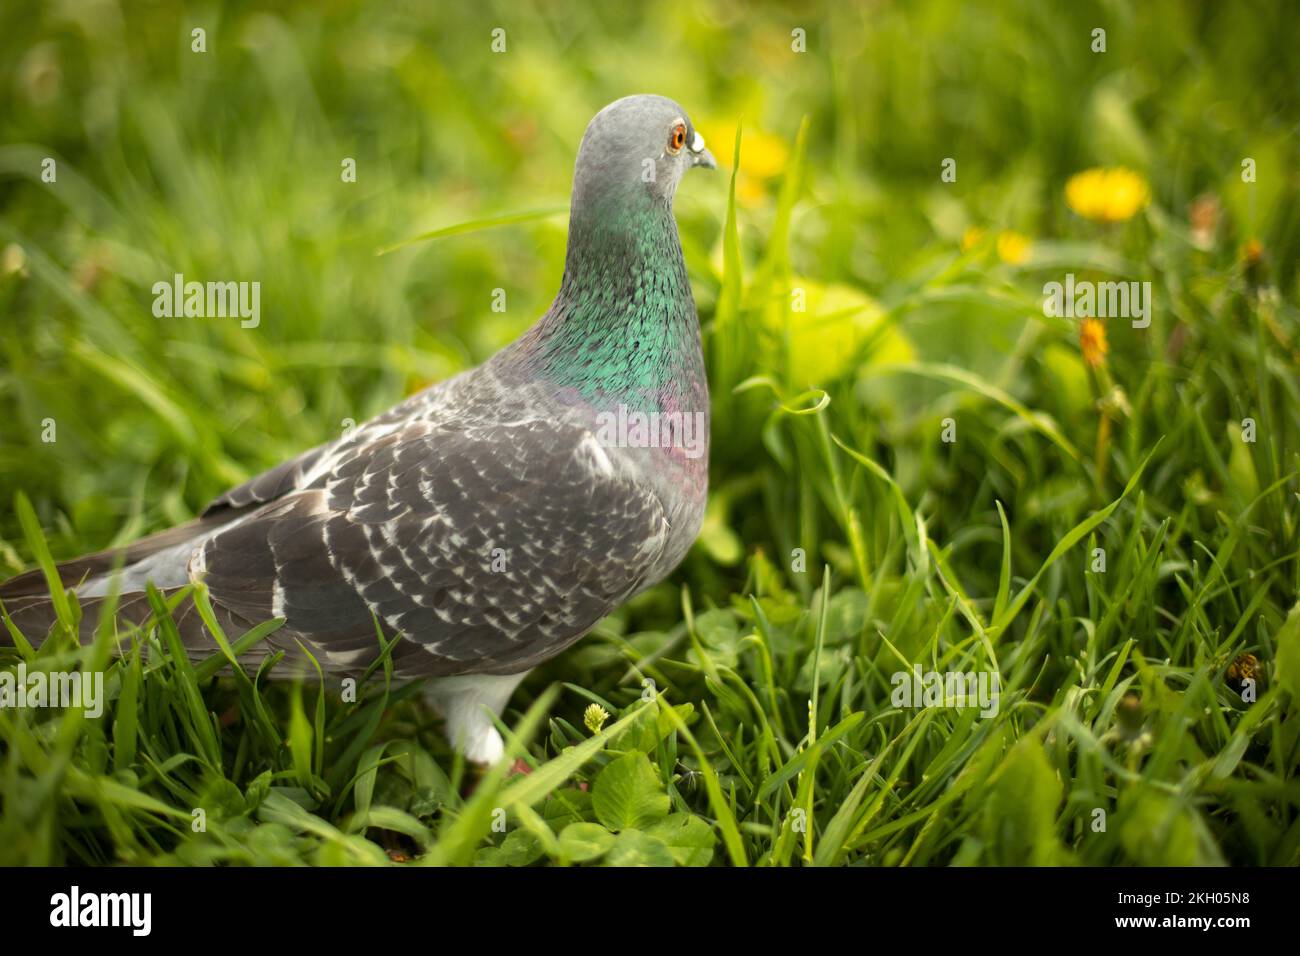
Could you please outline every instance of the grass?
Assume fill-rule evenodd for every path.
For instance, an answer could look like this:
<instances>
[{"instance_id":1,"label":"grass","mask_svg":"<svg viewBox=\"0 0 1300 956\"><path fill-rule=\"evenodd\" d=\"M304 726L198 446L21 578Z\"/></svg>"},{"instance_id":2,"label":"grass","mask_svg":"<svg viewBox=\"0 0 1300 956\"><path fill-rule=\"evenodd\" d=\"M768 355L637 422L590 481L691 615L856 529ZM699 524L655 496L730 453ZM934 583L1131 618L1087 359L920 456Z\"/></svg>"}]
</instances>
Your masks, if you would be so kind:
<instances>
[{"instance_id":1,"label":"grass","mask_svg":"<svg viewBox=\"0 0 1300 956\"><path fill-rule=\"evenodd\" d=\"M432 24L411 11L243 7L192 14L209 28L209 53L189 53L190 19L117 11L106 26L78 13L0 14L13 107L0 121L1 500L0 561L9 572L120 542L188 517L227 486L494 352L546 308L561 261L568 177L582 125L610 98L652 86L684 103L729 171L684 182L677 211L704 329L715 419L707 525L683 567L525 681L502 722L530 775L491 771L473 787L413 687L392 684L382 663L349 701L328 684L284 682L226 667L276 623L224 639L208 662L180 657L164 606L141 632L105 630L86 648L59 632L46 642L11 633L10 668L104 671L107 713L0 708L0 864L411 864L1106 865L1300 864L1300 319L1297 302L1295 26L1282 4L1256 3L1247 16L1173 2L1046 10L1026 2L994 16L935 0L907 7L738 16L727 4L689 5L656 20L635 12L451 9ZM1065 275L1152 282L1156 309L1149 329L1107 320L1108 352L1097 366L1083 360L1077 320L1043 316L1042 286ZM153 318L149 288L173 275L261 280L263 324ZM1064 202L1066 179L1091 165L1128 165L1150 183L1152 203L1123 224L1087 222ZM999 711L895 706L894 674L921 670L997 673ZM1244 653L1259 661L1257 698L1247 702L1229 671ZM811 52L790 60L790 23L807 25ZM1086 38L1099 22L1108 28L1108 53L1091 55ZM513 51L493 58L487 36L501 22ZM58 186L39 182L40 159L58 156ZM339 182L339 159L357 158L357 183ZM1241 182L1241 157L1257 160L1257 182ZM957 183L939 180L946 156L957 157Z\"/></svg>"}]
</instances>

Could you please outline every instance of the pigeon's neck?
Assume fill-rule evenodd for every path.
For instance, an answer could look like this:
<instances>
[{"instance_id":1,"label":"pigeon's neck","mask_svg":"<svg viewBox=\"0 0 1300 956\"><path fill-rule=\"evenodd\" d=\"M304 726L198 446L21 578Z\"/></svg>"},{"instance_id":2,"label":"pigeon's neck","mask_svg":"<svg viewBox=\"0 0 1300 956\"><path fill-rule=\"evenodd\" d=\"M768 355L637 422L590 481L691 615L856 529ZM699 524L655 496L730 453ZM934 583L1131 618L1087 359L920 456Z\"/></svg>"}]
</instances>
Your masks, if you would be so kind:
<instances>
[{"instance_id":1,"label":"pigeon's neck","mask_svg":"<svg viewBox=\"0 0 1300 956\"><path fill-rule=\"evenodd\" d=\"M560 290L550 309L519 343L532 371L562 387L575 390L585 400L603 407L620 404L643 409L696 403L704 379L698 322L675 223L669 205L650 201L630 202L624 196L621 202L575 203L571 216L565 271Z\"/></svg>"}]
</instances>

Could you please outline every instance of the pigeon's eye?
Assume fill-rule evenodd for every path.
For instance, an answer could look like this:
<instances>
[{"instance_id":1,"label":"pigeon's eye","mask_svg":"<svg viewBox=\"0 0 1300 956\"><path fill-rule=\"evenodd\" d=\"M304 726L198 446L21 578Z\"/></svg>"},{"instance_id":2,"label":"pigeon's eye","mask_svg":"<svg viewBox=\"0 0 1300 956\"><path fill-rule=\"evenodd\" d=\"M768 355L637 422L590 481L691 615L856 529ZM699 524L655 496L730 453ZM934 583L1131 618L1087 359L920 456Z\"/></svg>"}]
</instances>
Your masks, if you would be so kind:
<instances>
[{"instance_id":1,"label":"pigeon's eye","mask_svg":"<svg viewBox=\"0 0 1300 956\"><path fill-rule=\"evenodd\" d=\"M678 122L673 127L671 131L668 146L668 151L674 155L678 154L685 145L687 137L687 131L684 123Z\"/></svg>"}]
</instances>

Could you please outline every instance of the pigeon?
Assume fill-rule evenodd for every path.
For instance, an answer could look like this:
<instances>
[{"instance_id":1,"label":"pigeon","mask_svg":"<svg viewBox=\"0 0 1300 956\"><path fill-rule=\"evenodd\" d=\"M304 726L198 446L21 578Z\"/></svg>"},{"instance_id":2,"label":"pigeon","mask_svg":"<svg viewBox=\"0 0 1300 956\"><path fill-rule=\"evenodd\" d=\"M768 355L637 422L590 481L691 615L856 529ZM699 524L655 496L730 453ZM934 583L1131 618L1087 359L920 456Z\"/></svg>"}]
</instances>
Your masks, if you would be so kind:
<instances>
[{"instance_id":1,"label":"pigeon","mask_svg":"<svg viewBox=\"0 0 1300 956\"><path fill-rule=\"evenodd\" d=\"M253 664L283 651L286 673L309 673L310 655L330 676L359 678L379 658L379 629L392 644L391 665L398 680L423 680L451 743L472 763L493 764L505 755L494 721L529 670L565 650L620 604L664 579L683 558L700 530L707 497L709 398L698 319L671 206L681 178L692 167L716 169L716 162L681 105L661 96L636 94L606 105L587 126L576 157L564 273L552 305L524 334L480 365L420 392L343 436L296 456L219 496L195 519L122 548L84 556L59 565L61 581L72 585L82 611L80 640L88 641L113 594L117 619L133 626L150 618L147 583L178 602L173 612L187 654L203 658L217 650L186 589L203 581L221 629L233 637L270 618L284 624L247 653ZM0 602L28 639L40 640L57 621L45 580L38 568L0 584Z\"/></svg>"}]
</instances>

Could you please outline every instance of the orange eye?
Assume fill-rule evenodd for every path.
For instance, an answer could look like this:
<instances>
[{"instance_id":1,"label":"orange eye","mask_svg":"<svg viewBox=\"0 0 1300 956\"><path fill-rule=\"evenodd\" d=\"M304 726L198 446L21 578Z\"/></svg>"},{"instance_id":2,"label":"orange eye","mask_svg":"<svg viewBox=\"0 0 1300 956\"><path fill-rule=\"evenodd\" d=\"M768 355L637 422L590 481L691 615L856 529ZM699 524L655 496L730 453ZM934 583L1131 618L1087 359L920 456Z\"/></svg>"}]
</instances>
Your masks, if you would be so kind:
<instances>
[{"instance_id":1,"label":"orange eye","mask_svg":"<svg viewBox=\"0 0 1300 956\"><path fill-rule=\"evenodd\" d=\"M671 132L668 147L669 152L675 155L685 146L687 133L684 123L679 122L675 124Z\"/></svg>"}]
</instances>

